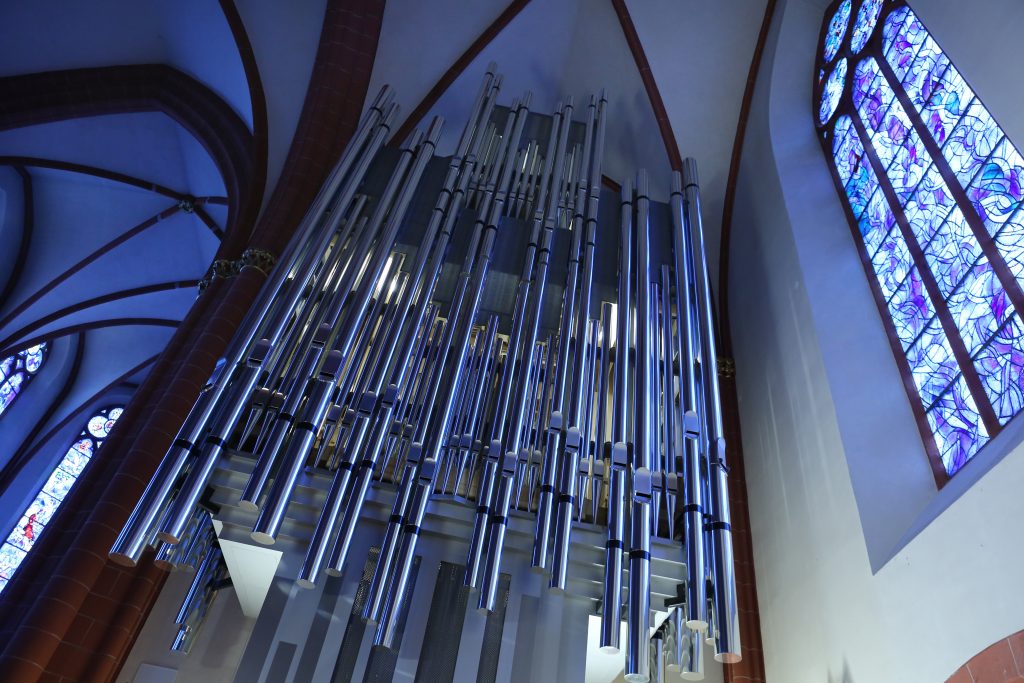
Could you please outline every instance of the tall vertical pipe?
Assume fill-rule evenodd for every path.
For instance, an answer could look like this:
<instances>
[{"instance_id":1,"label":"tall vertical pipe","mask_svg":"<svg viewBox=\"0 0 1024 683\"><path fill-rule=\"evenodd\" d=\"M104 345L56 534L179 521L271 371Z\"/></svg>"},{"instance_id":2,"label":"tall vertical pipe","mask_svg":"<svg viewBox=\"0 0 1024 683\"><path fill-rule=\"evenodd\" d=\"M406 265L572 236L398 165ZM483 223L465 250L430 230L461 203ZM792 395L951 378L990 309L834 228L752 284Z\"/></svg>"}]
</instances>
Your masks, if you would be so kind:
<instances>
[{"instance_id":1,"label":"tall vertical pipe","mask_svg":"<svg viewBox=\"0 0 1024 683\"><path fill-rule=\"evenodd\" d=\"M695 159L688 158L684 161L683 181L687 210L686 214L695 269L694 275L700 320L702 328L700 356L704 393L704 422L710 462L710 531L713 542L714 594L718 630L715 657L718 662L732 663L741 660L739 624L734 569L725 444L719 388L715 342L713 302L711 295L701 217L699 183Z\"/></svg>"}]
</instances>

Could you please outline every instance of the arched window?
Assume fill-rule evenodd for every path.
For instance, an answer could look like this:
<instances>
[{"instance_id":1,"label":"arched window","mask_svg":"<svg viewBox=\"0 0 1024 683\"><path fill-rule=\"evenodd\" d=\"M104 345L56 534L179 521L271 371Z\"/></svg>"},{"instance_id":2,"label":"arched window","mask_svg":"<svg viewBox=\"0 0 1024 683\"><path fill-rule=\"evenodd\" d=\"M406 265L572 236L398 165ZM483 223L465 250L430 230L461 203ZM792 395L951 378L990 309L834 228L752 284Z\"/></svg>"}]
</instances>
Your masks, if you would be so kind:
<instances>
[{"instance_id":1,"label":"arched window","mask_svg":"<svg viewBox=\"0 0 1024 683\"><path fill-rule=\"evenodd\" d=\"M28 507L17 524L0 547L0 592L4 589L16 570L33 546L95 453L100 447L122 412L122 407L110 407L99 411L93 415Z\"/></svg>"},{"instance_id":2,"label":"arched window","mask_svg":"<svg viewBox=\"0 0 1024 683\"><path fill-rule=\"evenodd\" d=\"M826 13L816 72L814 117L884 321L940 485L961 468L1023 408L1022 371L1024 367L1024 296L1019 279L1024 275L1024 216L1019 209L1024 179L1024 159L905 1L845 0L833 4Z\"/></svg>"},{"instance_id":3,"label":"arched window","mask_svg":"<svg viewBox=\"0 0 1024 683\"><path fill-rule=\"evenodd\" d=\"M45 360L46 344L42 343L0 360L0 416L10 406L30 380L38 371Z\"/></svg>"}]
</instances>

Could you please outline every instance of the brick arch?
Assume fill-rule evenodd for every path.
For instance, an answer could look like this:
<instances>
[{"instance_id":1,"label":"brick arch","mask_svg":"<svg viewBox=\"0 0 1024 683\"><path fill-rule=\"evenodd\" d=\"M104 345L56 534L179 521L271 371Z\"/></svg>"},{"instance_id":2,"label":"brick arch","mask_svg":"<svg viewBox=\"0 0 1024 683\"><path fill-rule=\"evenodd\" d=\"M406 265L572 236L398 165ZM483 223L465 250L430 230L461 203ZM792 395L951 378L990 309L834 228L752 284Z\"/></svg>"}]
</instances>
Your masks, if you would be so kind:
<instances>
[{"instance_id":1,"label":"brick arch","mask_svg":"<svg viewBox=\"0 0 1024 683\"><path fill-rule=\"evenodd\" d=\"M1024 629L991 645L973 657L952 675L945 683L1024 683Z\"/></svg>"}]
</instances>

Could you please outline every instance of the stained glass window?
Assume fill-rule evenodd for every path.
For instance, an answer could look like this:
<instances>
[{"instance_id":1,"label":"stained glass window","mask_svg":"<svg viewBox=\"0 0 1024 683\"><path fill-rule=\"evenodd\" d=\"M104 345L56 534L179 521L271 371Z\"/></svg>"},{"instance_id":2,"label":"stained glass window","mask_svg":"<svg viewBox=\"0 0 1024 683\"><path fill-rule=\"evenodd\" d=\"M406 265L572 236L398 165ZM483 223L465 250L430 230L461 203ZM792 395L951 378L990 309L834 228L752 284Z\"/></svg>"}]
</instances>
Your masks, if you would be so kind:
<instances>
[{"instance_id":1,"label":"stained glass window","mask_svg":"<svg viewBox=\"0 0 1024 683\"><path fill-rule=\"evenodd\" d=\"M86 426L70 446L62 459L32 501L0 547L0 592L4 589L12 576L47 526L61 503L68 494L94 454L99 448L122 412L122 407L111 407L99 411L88 420Z\"/></svg>"},{"instance_id":2,"label":"stained glass window","mask_svg":"<svg viewBox=\"0 0 1024 683\"><path fill-rule=\"evenodd\" d=\"M46 343L38 345L25 349L13 355L0 360L0 416L10 406L27 384L38 371L46 359Z\"/></svg>"},{"instance_id":3,"label":"stained glass window","mask_svg":"<svg viewBox=\"0 0 1024 683\"><path fill-rule=\"evenodd\" d=\"M951 477L1024 408L1024 289L1024 159L905 0L836 0L826 12L815 82L815 119L878 302L939 482Z\"/></svg>"}]
</instances>

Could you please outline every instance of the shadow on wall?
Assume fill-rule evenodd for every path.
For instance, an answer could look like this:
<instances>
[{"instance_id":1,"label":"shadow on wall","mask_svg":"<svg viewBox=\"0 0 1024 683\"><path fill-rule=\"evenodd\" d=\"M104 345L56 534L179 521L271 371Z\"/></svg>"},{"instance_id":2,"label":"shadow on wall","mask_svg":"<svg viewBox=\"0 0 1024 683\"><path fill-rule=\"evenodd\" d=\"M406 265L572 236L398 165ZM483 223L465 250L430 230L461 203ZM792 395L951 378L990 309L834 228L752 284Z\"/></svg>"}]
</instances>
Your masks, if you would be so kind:
<instances>
[{"instance_id":1,"label":"shadow on wall","mask_svg":"<svg viewBox=\"0 0 1024 683\"><path fill-rule=\"evenodd\" d=\"M991 645L973 657L951 676L945 683L1007 683L1024 681L1024 631L1020 631Z\"/></svg>"}]
</instances>

